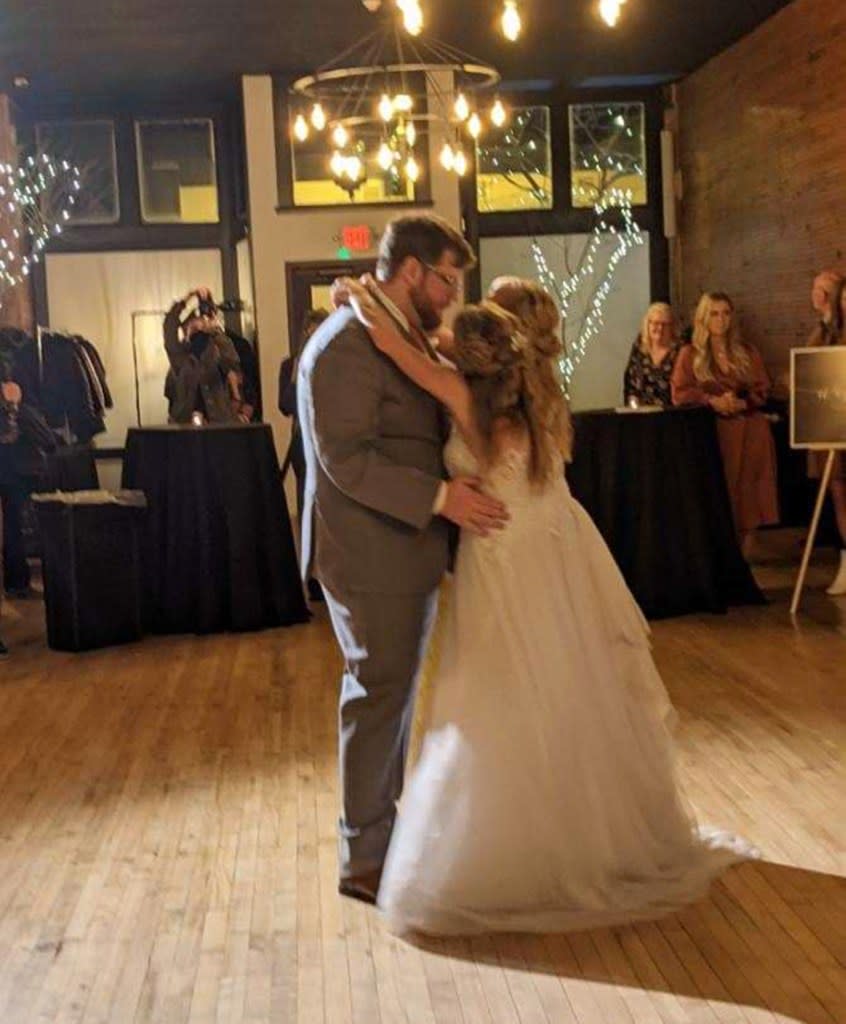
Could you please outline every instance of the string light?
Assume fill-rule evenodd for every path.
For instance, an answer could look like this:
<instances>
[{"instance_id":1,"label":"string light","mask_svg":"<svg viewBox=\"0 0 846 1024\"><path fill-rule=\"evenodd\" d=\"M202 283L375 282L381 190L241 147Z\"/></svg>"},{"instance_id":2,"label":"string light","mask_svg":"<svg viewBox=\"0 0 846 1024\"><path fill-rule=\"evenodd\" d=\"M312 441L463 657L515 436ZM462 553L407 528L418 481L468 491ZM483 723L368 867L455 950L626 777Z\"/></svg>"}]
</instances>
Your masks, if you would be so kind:
<instances>
[{"instance_id":1,"label":"string light","mask_svg":"<svg viewBox=\"0 0 846 1024\"><path fill-rule=\"evenodd\" d=\"M346 128L341 124L337 124L334 128L332 134L332 140L335 146L341 149L346 146L349 140L349 134Z\"/></svg>"},{"instance_id":2,"label":"string light","mask_svg":"<svg viewBox=\"0 0 846 1024\"><path fill-rule=\"evenodd\" d=\"M463 93L459 93L455 100L454 107L454 112L457 119L463 122L469 117L470 109L468 101L466 97Z\"/></svg>"},{"instance_id":3,"label":"string light","mask_svg":"<svg viewBox=\"0 0 846 1024\"><path fill-rule=\"evenodd\" d=\"M40 261L40 255L51 238L62 234L62 222L68 222L82 186L79 169L64 160L56 160L45 153L38 156L29 156L17 169L9 164L0 164L0 202L4 212L16 222L11 229L11 236L15 241L28 240L30 252L18 252L19 245L10 245L6 238L0 236L0 290L17 285L29 277L33 266Z\"/></svg>"},{"instance_id":4,"label":"string light","mask_svg":"<svg viewBox=\"0 0 846 1024\"><path fill-rule=\"evenodd\" d=\"M453 170L455 162L455 154L449 142L445 142L440 152L439 160L443 168L448 171Z\"/></svg>"},{"instance_id":5,"label":"string light","mask_svg":"<svg viewBox=\"0 0 846 1024\"><path fill-rule=\"evenodd\" d=\"M453 168L455 172L459 177L463 177L466 173L468 165L466 157L463 150L459 149L454 152Z\"/></svg>"},{"instance_id":6,"label":"string light","mask_svg":"<svg viewBox=\"0 0 846 1024\"><path fill-rule=\"evenodd\" d=\"M522 25L520 14L517 5L516 0L504 0L504 5L501 20L501 26L503 34L509 41L516 41L521 33Z\"/></svg>"},{"instance_id":7,"label":"string light","mask_svg":"<svg viewBox=\"0 0 846 1024\"><path fill-rule=\"evenodd\" d=\"M572 318L568 319L570 308L578 292L587 284L592 283L593 289L585 304L585 311L578 321L576 337L568 345L560 366L568 394L573 374L584 356L592 339L596 337L604 323L604 311L619 264L634 247L644 243L644 237L632 214L632 191L613 187L598 197L593 204L596 224L582 252L578 265L573 273L559 281L550 269L538 238L533 239L532 252L539 278L543 286L557 298L563 321L568 325L572 325ZM597 270L598 253L604 238L611 235L616 244L604 267ZM618 210L622 221L621 231L607 221L608 209ZM589 190L580 188L578 192L586 196Z\"/></svg>"},{"instance_id":8,"label":"string light","mask_svg":"<svg viewBox=\"0 0 846 1024\"><path fill-rule=\"evenodd\" d=\"M499 98L497 98L491 110L490 115L491 122L497 127L501 127L505 124L507 117L506 111L504 106Z\"/></svg>"},{"instance_id":9,"label":"string light","mask_svg":"<svg viewBox=\"0 0 846 1024\"><path fill-rule=\"evenodd\" d=\"M482 127L481 121L477 113L473 112L470 116L467 122L467 129L472 138L477 139L481 133Z\"/></svg>"}]
</instances>

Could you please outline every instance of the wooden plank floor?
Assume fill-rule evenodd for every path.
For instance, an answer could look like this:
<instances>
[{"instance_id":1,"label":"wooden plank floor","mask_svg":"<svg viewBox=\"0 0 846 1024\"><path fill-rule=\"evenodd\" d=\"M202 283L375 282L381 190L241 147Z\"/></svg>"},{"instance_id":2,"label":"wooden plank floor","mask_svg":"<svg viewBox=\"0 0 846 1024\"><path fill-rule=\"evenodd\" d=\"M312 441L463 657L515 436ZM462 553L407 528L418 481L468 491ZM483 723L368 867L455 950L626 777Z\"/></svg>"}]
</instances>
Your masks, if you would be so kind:
<instances>
[{"instance_id":1,"label":"wooden plank floor","mask_svg":"<svg viewBox=\"0 0 846 1024\"><path fill-rule=\"evenodd\" d=\"M327 622L253 635L149 639L135 646L70 656L46 650L37 603L7 605L2 622L13 656L0 664L0 1023L5 1024L235 1024L641 1024L757 1024L794 1021L823 1024L846 1021L846 886L844 876L844 693L846 689L846 600L828 601L816 589L826 572L817 568L802 618L795 627L785 612L792 569L777 565L760 570L776 601L768 607L657 623L656 655L681 716L680 747L685 779L701 817L741 832L761 847L763 859L728 872L705 901L661 922L562 936L503 936L408 945L386 934L375 911L336 896L335 694L338 660Z\"/></svg>"}]
</instances>

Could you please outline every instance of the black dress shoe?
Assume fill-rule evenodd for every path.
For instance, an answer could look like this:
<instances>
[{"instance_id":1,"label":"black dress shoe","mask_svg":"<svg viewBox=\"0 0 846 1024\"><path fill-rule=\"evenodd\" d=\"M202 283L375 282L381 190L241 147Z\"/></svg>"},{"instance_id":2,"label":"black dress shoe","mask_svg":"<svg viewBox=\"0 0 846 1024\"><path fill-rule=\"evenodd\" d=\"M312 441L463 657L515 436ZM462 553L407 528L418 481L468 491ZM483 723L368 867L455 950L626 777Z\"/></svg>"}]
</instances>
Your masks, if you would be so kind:
<instances>
[{"instance_id":1,"label":"black dress shoe","mask_svg":"<svg viewBox=\"0 0 846 1024\"><path fill-rule=\"evenodd\" d=\"M338 890L341 895L372 905L376 905L381 873L380 871L374 871L360 876L343 879L339 882Z\"/></svg>"}]
</instances>

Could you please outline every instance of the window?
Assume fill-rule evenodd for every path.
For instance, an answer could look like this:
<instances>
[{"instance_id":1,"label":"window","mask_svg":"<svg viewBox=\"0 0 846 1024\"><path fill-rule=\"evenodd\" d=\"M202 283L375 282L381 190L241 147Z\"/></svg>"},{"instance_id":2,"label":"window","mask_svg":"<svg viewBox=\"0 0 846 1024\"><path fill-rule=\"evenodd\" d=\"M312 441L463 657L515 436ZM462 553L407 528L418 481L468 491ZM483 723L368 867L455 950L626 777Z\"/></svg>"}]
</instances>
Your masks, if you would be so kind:
<instances>
[{"instance_id":1,"label":"window","mask_svg":"<svg viewBox=\"0 0 846 1024\"><path fill-rule=\"evenodd\" d=\"M80 173L80 190L70 213L69 222L73 224L111 224L120 220L114 125L108 120L86 121L62 121L37 123L35 128L38 153L47 155L54 161L65 161L77 167Z\"/></svg>"},{"instance_id":2,"label":"window","mask_svg":"<svg viewBox=\"0 0 846 1024\"><path fill-rule=\"evenodd\" d=\"M573 207L592 207L600 197L608 195L612 188L631 191L632 205L644 205L647 201L645 147L645 118L643 102L578 104L569 106L571 169L571 194Z\"/></svg>"},{"instance_id":3,"label":"window","mask_svg":"<svg viewBox=\"0 0 846 1024\"><path fill-rule=\"evenodd\" d=\"M219 220L213 125L211 119L191 119L187 120L149 120L136 122L136 137L142 220L147 223L215 223Z\"/></svg>"},{"instance_id":4,"label":"window","mask_svg":"<svg viewBox=\"0 0 846 1024\"><path fill-rule=\"evenodd\" d=\"M398 163L394 163L387 172L380 166L377 157L380 141L378 137L369 140L370 146L361 138L354 144L347 155L357 157L363 170L363 178L357 188L343 186L344 176L335 177L331 168L332 151L327 145L326 138L320 133L312 132L306 141L292 141L293 202L295 206L327 206L376 203L413 203L416 198L416 187L400 172Z\"/></svg>"},{"instance_id":5,"label":"window","mask_svg":"<svg viewBox=\"0 0 846 1024\"><path fill-rule=\"evenodd\" d=\"M508 122L499 129L489 124L483 137L477 144L477 209L482 213L523 210L552 210L553 200L552 167L550 145L550 109L544 106L516 107L511 111Z\"/></svg>"}]
</instances>

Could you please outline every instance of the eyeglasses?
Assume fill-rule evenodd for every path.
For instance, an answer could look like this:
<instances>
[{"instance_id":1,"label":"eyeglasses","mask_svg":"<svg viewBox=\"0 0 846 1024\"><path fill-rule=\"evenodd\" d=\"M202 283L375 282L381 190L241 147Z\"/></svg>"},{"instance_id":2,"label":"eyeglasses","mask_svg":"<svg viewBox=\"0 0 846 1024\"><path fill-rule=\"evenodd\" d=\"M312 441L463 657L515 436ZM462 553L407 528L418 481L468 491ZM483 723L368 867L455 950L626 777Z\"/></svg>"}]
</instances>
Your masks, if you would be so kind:
<instances>
[{"instance_id":1,"label":"eyeglasses","mask_svg":"<svg viewBox=\"0 0 846 1024\"><path fill-rule=\"evenodd\" d=\"M426 262L421 260L422 266L433 274L448 288L452 291L457 294L461 291L461 282L457 279Z\"/></svg>"}]
</instances>

